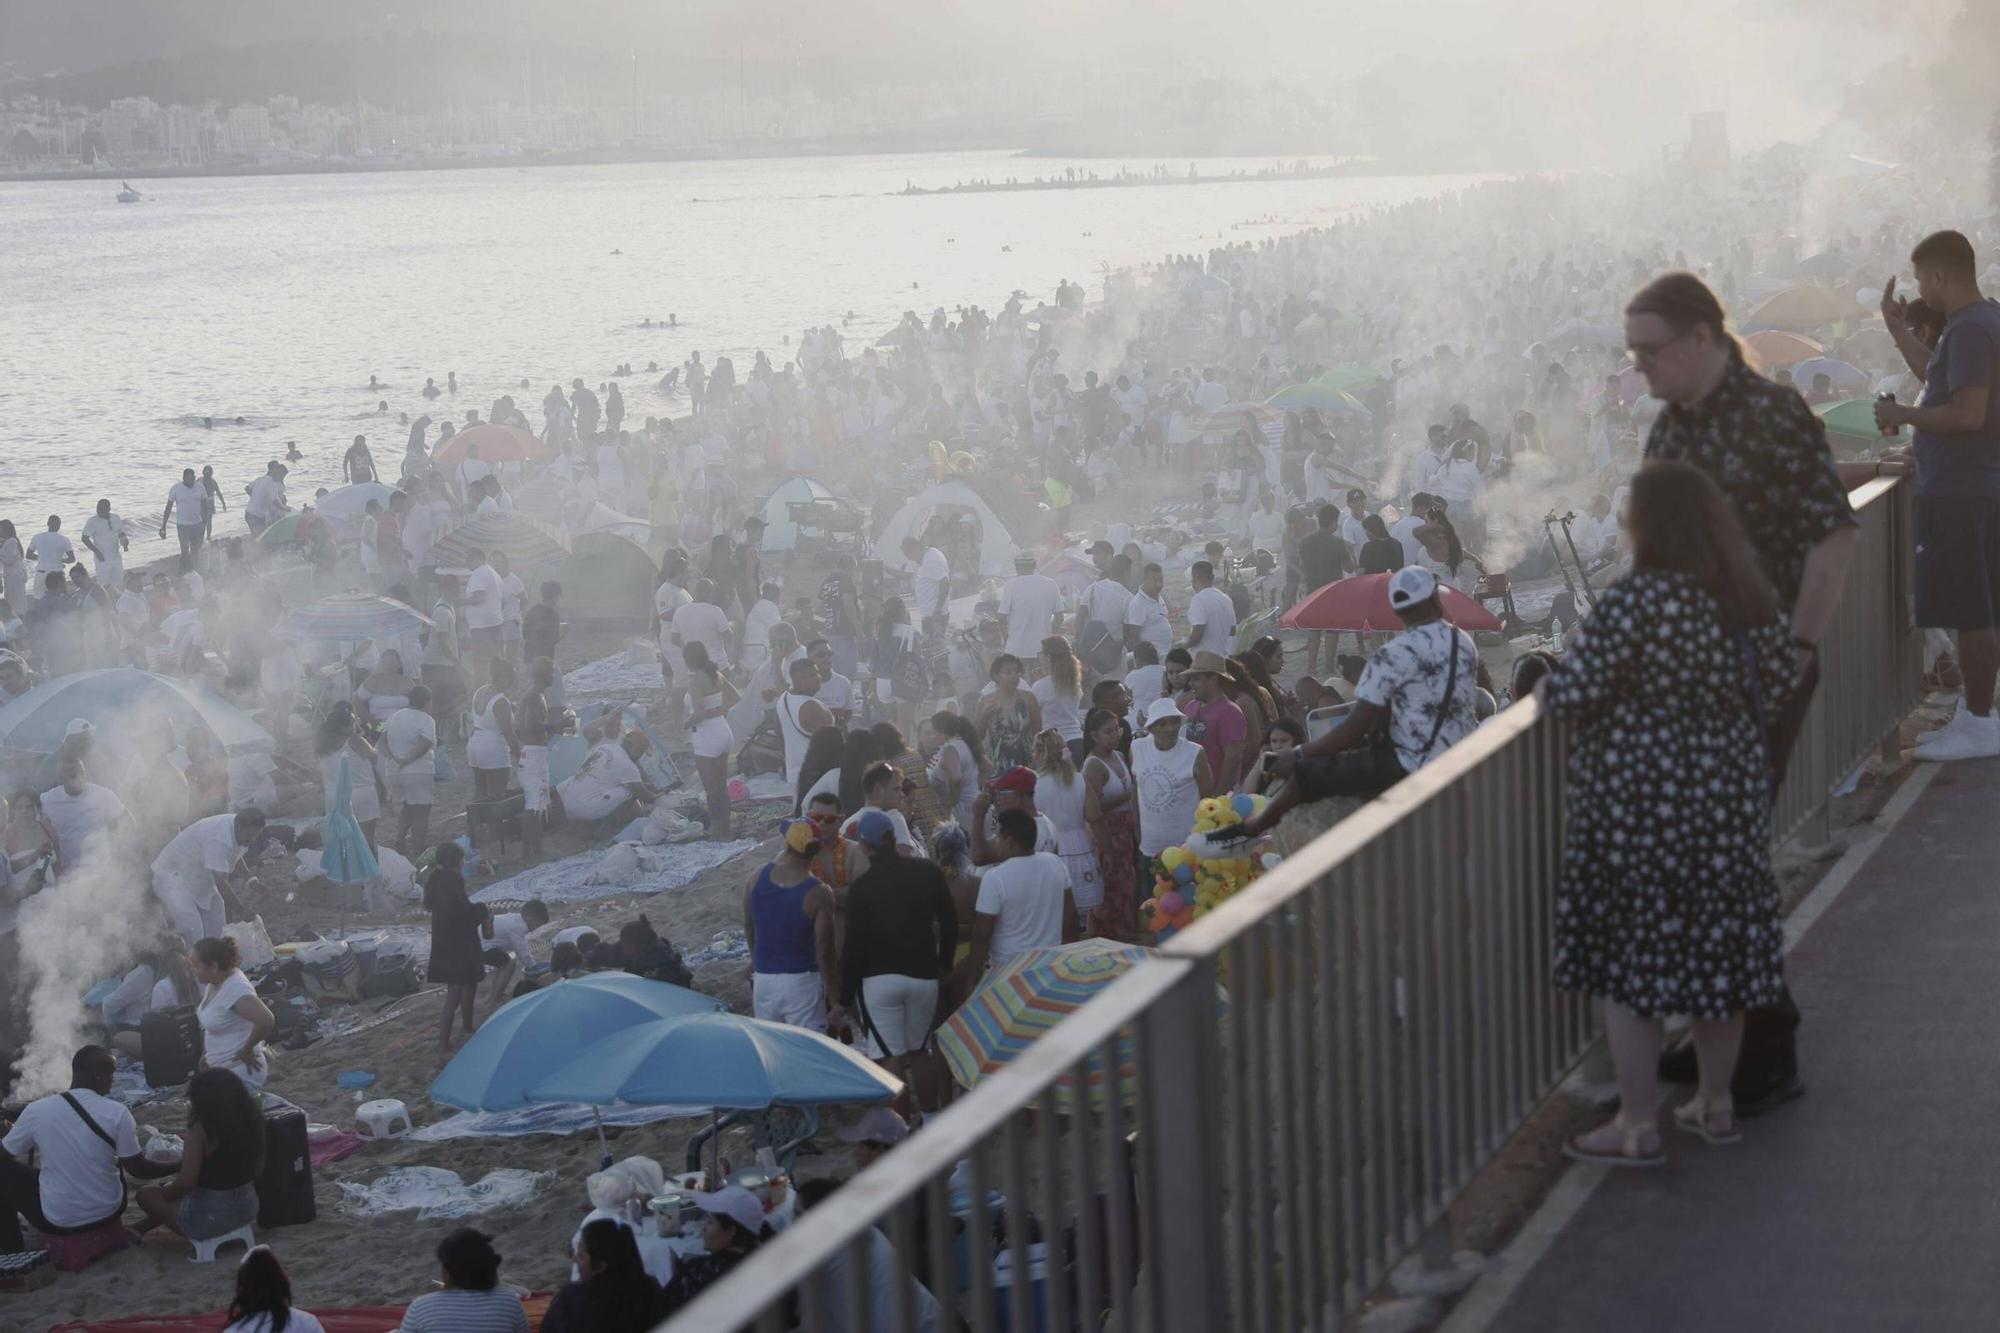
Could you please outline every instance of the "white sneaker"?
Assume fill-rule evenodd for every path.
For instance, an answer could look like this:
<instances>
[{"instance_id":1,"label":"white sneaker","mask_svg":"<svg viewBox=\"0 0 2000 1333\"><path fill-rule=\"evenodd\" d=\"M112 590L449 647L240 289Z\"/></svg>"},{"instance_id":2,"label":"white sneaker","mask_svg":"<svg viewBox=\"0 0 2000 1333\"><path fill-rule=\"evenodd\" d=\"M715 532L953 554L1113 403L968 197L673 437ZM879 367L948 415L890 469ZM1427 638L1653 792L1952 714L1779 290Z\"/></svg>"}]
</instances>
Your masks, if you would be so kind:
<instances>
[{"instance_id":1,"label":"white sneaker","mask_svg":"<svg viewBox=\"0 0 2000 1333\"><path fill-rule=\"evenodd\" d=\"M1914 758L1926 762L1947 762L2000 756L2000 716L1977 717L1962 709L1945 727L1933 733L1913 749Z\"/></svg>"},{"instance_id":2,"label":"white sneaker","mask_svg":"<svg viewBox=\"0 0 2000 1333\"><path fill-rule=\"evenodd\" d=\"M1952 712L1942 725L1917 737L1913 745L1913 750L1920 751L1950 738L1956 737L1965 731L1967 724L1974 719L1962 697L1955 704Z\"/></svg>"}]
</instances>

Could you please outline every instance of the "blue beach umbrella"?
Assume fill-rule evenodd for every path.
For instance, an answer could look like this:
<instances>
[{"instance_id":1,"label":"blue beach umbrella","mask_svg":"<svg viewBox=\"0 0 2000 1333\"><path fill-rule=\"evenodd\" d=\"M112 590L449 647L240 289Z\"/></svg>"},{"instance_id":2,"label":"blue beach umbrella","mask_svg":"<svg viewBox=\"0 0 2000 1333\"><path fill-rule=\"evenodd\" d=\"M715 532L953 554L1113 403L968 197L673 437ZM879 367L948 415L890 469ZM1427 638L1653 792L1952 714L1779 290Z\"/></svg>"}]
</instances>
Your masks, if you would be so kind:
<instances>
[{"instance_id":1,"label":"blue beach umbrella","mask_svg":"<svg viewBox=\"0 0 2000 1333\"><path fill-rule=\"evenodd\" d=\"M903 1085L856 1051L808 1029L727 1013L711 1013L659 1020L605 1037L583 1050L528 1090L530 1101L650 1105L696 1105L726 1110L889 1100Z\"/></svg>"}]
</instances>

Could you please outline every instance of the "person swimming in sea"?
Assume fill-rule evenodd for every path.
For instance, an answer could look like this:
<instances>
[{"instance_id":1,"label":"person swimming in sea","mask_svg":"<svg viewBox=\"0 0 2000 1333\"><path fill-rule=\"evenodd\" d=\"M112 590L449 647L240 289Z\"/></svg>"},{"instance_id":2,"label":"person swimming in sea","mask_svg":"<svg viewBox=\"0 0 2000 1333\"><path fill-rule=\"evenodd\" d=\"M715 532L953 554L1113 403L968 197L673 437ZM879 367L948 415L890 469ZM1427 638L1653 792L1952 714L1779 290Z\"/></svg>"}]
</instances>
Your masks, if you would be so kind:
<instances>
[{"instance_id":1,"label":"person swimming in sea","mask_svg":"<svg viewBox=\"0 0 2000 1333\"><path fill-rule=\"evenodd\" d=\"M379 391L387 387L380 383L376 375L371 374L368 385L369 391Z\"/></svg>"},{"instance_id":2,"label":"person swimming in sea","mask_svg":"<svg viewBox=\"0 0 2000 1333\"><path fill-rule=\"evenodd\" d=\"M421 395L427 399L434 399L440 396L443 392L436 384L434 378L427 377Z\"/></svg>"},{"instance_id":3,"label":"person swimming in sea","mask_svg":"<svg viewBox=\"0 0 2000 1333\"><path fill-rule=\"evenodd\" d=\"M286 461L291 462L302 461L304 457L295 440L289 440L287 444Z\"/></svg>"}]
</instances>

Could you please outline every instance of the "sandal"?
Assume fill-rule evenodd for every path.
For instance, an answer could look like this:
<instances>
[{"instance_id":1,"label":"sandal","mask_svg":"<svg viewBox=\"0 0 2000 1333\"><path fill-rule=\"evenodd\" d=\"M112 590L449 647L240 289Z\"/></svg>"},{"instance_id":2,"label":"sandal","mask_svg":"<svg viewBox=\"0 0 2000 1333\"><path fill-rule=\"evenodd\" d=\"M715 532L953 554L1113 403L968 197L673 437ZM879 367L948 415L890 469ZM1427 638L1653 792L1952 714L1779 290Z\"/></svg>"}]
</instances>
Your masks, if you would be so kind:
<instances>
[{"instance_id":1,"label":"sandal","mask_svg":"<svg viewBox=\"0 0 2000 1333\"><path fill-rule=\"evenodd\" d=\"M1658 1135L1656 1122L1628 1122L1621 1114L1589 1134L1595 1134L1607 1129L1615 1129L1622 1136L1619 1148L1611 1151L1585 1147L1582 1142L1587 1135L1576 1136L1565 1143L1564 1154L1573 1160L1622 1167L1656 1167L1665 1164L1666 1156ZM1649 1135L1655 1144L1649 1153L1643 1143Z\"/></svg>"},{"instance_id":2,"label":"sandal","mask_svg":"<svg viewBox=\"0 0 2000 1333\"><path fill-rule=\"evenodd\" d=\"M1737 1143L1741 1140L1732 1099L1712 1103L1698 1093L1673 1111L1673 1119L1679 1128L1714 1146L1723 1146Z\"/></svg>"}]
</instances>

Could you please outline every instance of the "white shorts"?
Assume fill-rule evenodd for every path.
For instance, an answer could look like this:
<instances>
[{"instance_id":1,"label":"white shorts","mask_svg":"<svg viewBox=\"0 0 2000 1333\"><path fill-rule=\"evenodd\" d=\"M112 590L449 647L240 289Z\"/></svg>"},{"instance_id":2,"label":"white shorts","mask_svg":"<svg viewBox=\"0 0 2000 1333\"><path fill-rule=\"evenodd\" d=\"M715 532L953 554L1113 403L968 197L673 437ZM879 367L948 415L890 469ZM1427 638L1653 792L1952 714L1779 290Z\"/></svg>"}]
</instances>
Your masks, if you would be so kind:
<instances>
[{"instance_id":1,"label":"white shorts","mask_svg":"<svg viewBox=\"0 0 2000 1333\"><path fill-rule=\"evenodd\" d=\"M890 679L878 677L875 682L876 697L878 702L885 705L894 704L893 691L893 683Z\"/></svg>"},{"instance_id":2,"label":"white shorts","mask_svg":"<svg viewBox=\"0 0 2000 1333\"><path fill-rule=\"evenodd\" d=\"M504 736L496 729L475 729L467 743L467 759L471 767L491 771L506 771L512 768L512 756Z\"/></svg>"},{"instance_id":3,"label":"white shorts","mask_svg":"<svg viewBox=\"0 0 2000 1333\"><path fill-rule=\"evenodd\" d=\"M435 769L430 757L426 757L400 770L395 779L394 790L399 800L405 805L428 806L433 805L435 782Z\"/></svg>"},{"instance_id":4,"label":"white shorts","mask_svg":"<svg viewBox=\"0 0 2000 1333\"><path fill-rule=\"evenodd\" d=\"M695 729L692 736L693 754L699 758L727 758L734 747L733 731L725 718L719 716L704 720Z\"/></svg>"},{"instance_id":5,"label":"white shorts","mask_svg":"<svg viewBox=\"0 0 2000 1333\"><path fill-rule=\"evenodd\" d=\"M549 809L550 791L549 753L547 746L524 746L521 753L519 773L526 811L544 813Z\"/></svg>"},{"instance_id":6,"label":"white shorts","mask_svg":"<svg viewBox=\"0 0 2000 1333\"><path fill-rule=\"evenodd\" d=\"M817 1032L825 1032L827 1022L824 988L819 972L774 974L752 973L753 1016L760 1019L802 1027Z\"/></svg>"},{"instance_id":7,"label":"white shorts","mask_svg":"<svg viewBox=\"0 0 2000 1333\"><path fill-rule=\"evenodd\" d=\"M1101 906L1103 899L1103 883L1096 853L1092 851L1062 856L1070 872L1073 899L1079 912L1086 912Z\"/></svg>"},{"instance_id":8,"label":"white shorts","mask_svg":"<svg viewBox=\"0 0 2000 1333\"><path fill-rule=\"evenodd\" d=\"M857 1044L871 1058L880 1059L921 1050L928 1040L939 997L939 982L897 974L881 974L861 979L861 1000L867 1021L855 1024Z\"/></svg>"}]
</instances>

